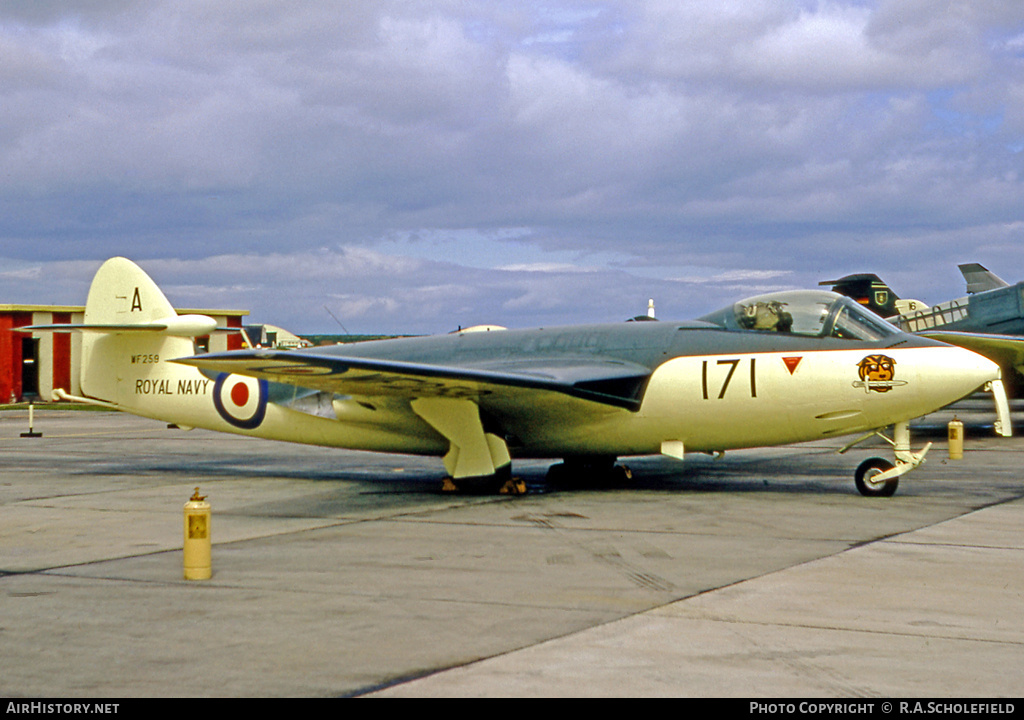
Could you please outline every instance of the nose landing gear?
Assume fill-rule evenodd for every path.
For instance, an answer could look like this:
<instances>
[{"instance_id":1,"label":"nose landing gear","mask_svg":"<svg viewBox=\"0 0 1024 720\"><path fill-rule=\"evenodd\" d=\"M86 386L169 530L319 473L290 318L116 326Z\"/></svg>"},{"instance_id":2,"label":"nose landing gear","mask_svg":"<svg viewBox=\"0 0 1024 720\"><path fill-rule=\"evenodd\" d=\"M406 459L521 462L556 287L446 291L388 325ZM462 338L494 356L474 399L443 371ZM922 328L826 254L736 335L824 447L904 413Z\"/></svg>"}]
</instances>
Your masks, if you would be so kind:
<instances>
[{"instance_id":1,"label":"nose landing gear","mask_svg":"<svg viewBox=\"0 0 1024 720\"><path fill-rule=\"evenodd\" d=\"M861 438L840 450L843 453L868 437L876 434L894 447L895 465L882 458L871 458L861 463L855 474L855 484L859 492L866 497L890 497L895 493L898 486L899 477L915 469L923 463L932 443L927 443L919 453L913 453L910 448L909 422L905 421L895 424L892 440L878 431Z\"/></svg>"}]
</instances>

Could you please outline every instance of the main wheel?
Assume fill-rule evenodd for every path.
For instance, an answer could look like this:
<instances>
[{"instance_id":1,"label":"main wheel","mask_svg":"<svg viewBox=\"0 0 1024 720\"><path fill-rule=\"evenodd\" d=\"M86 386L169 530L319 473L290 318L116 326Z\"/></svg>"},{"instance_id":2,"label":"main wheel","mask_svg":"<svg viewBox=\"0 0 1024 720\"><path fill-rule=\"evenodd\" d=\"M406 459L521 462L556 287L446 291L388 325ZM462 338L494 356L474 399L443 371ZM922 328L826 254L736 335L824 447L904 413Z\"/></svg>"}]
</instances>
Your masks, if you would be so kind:
<instances>
[{"instance_id":1,"label":"main wheel","mask_svg":"<svg viewBox=\"0 0 1024 720\"><path fill-rule=\"evenodd\" d=\"M890 497L896 492L898 485L898 478L892 478L887 480L875 481L875 477L893 468L893 464L882 458L871 458L861 463L855 474L855 484L859 492L865 497Z\"/></svg>"}]
</instances>

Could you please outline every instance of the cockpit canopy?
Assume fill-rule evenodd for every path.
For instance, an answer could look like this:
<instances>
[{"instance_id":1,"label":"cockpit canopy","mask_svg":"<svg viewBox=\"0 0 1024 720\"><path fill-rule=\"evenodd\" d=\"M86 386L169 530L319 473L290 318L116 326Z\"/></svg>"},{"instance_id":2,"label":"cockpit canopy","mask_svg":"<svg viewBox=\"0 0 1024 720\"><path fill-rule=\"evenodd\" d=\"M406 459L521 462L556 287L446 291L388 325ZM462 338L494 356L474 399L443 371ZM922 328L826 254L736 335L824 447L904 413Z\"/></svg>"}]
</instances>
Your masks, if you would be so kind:
<instances>
[{"instance_id":1,"label":"cockpit canopy","mask_svg":"<svg viewBox=\"0 0 1024 720\"><path fill-rule=\"evenodd\" d=\"M703 317L701 320L732 330L781 333L811 337L830 337L868 341L877 341L900 333L898 329L848 298L831 292L815 290L803 290L765 294L739 301L732 306Z\"/></svg>"}]
</instances>

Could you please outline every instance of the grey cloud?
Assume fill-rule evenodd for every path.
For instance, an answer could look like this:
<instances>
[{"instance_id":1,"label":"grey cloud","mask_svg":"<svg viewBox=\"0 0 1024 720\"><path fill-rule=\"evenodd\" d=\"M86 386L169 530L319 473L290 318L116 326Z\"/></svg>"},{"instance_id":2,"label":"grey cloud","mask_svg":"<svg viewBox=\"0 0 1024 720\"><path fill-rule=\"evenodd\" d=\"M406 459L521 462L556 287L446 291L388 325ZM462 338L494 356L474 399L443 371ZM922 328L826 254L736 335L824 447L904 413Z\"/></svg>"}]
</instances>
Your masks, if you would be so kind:
<instances>
[{"instance_id":1,"label":"grey cloud","mask_svg":"<svg viewBox=\"0 0 1024 720\"><path fill-rule=\"evenodd\" d=\"M561 308L567 319L610 319L642 312L650 293L675 317L725 304L728 295L779 283L799 285L877 264L904 274L912 288L927 275L942 277L959 260L956 237L967 237L989 265L1019 265L1021 174L1024 157L1024 92L1021 80L1024 10L1006 2L803 2L789 0L509 3L334 2L301 4L265 0L252 3L104 2L4 4L0 18L0 255L19 268L88 261L120 253L157 265L194 305L222 301L295 318L319 316L328 297L366 321L442 329L471 315L502 324L550 323ZM298 288L273 307L262 298L270 287ZM29 288L21 275L0 275L4 292ZM472 263L454 253L469 243L481 249ZM568 261L589 271L561 270Z\"/></svg>"}]
</instances>

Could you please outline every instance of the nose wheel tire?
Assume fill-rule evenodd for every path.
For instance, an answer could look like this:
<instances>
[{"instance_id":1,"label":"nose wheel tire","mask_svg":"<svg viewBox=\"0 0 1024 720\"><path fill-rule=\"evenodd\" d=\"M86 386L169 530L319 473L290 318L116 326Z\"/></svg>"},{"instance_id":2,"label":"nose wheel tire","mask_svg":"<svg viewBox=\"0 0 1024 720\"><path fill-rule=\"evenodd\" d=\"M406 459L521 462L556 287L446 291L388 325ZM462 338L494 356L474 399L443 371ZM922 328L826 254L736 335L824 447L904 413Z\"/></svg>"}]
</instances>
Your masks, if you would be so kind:
<instances>
[{"instance_id":1,"label":"nose wheel tire","mask_svg":"<svg viewBox=\"0 0 1024 720\"><path fill-rule=\"evenodd\" d=\"M898 476L887 480L875 481L875 477L893 468L893 464L882 458L871 458L861 463L855 474L855 484L861 495L868 497L890 497L896 492L898 485Z\"/></svg>"}]
</instances>

